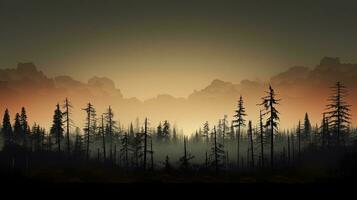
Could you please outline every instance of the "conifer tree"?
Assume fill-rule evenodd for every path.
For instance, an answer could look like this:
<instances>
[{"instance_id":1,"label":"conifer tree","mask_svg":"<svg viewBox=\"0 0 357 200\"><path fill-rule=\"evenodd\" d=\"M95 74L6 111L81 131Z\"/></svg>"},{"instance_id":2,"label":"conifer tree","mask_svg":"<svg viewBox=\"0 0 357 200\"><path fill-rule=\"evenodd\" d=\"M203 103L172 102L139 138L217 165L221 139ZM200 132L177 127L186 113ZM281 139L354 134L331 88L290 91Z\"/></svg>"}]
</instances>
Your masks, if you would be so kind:
<instances>
[{"instance_id":1,"label":"conifer tree","mask_svg":"<svg viewBox=\"0 0 357 200\"><path fill-rule=\"evenodd\" d=\"M64 136L63 134L64 130L63 129L62 112L61 112L59 104L57 104L56 107L55 112L54 110L53 123L51 129L51 134L55 139L55 144L57 144L57 151L60 152L61 152L61 142Z\"/></svg>"},{"instance_id":2,"label":"conifer tree","mask_svg":"<svg viewBox=\"0 0 357 200\"><path fill-rule=\"evenodd\" d=\"M30 135L30 128L27 121L27 116L26 111L24 107L22 107L20 117L21 131L18 138L20 144L27 148L28 144L28 140Z\"/></svg>"},{"instance_id":3,"label":"conifer tree","mask_svg":"<svg viewBox=\"0 0 357 200\"><path fill-rule=\"evenodd\" d=\"M346 97L348 92L346 86L345 86L339 82L338 82L332 87L331 87L333 94L328 98L329 103L326 107L327 111L328 112L326 112L329 124L330 130L332 130L333 141L335 145L340 145L342 141L344 145L345 144L344 140L345 136L349 133L347 132L350 122L350 109L351 105L348 105L345 100Z\"/></svg>"},{"instance_id":4,"label":"conifer tree","mask_svg":"<svg viewBox=\"0 0 357 200\"><path fill-rule=\"evenodd\" d=\"M206 142L210 141L209 140L209 134L210 128L209 130L209 125L208 121L206 121L203 126L203 132L202 136L204 137Z\"/></svg>"},{"instance_id":5,"label":"conifer tree","mask_svg":"<svg viewBox=\"0 0 357 200\"><path fill-rule=\"evenodd\" d=\"M81 109L85 111L87 116L86 117L85 128L83 129L85 134L84 137L85 144L86 146L85 150L86 154L86 160L89 160L90 150L90 144L92 141L92 136L94 135L96 128L95 126L96 122L96 112L92 104L90 103L88 103L86 108L83 109Z\"/></svg>"},{"instance_id":6,"label":"conifer tree","mask_svg":"<svg viewBox=\"0 0 357 200\"><path fill-rule=\"evenodd\" d=\"M235 119L234 121L233 119L234 125L237 129L237 167L239 167L239 162L240 158L239 157L240 151L240 147L241 131L242 127L244 127L246 126L245 122L247 121L243 118L248 115L245 113L245 109L243 105L243 99L241 95L240 98L238 102L238 107L236 111L235 110L236 114L233 116Z\"/></svg>"},{"instance_id":7,"label":"conifer tree","mask_svg":"<svg viewBox=\"0 0 357 200\"><path fill-rule=\"evenodd\" d=\"M312 132L312 128L308 115L308 113L305 113L304 122L304 132L303 130L304 136L303 140L304 142L304 147L307 143L311 143L311 134L312 136L311 130Z\"/></svg>"},{"instance_id":8,"label":"conifer tree","mask_svg":"<svg viewBox=\"0 0 357 200\"><path fill-rule=\"evenodd\" d=\"M190 160L194 158L195 157L191 155L191 154L187 152L187 139L184 135L184 155L181 157L179 161L180 161L180 169L185 170L183 171L189 170L190 166Z\"/></svg>"},{"instance_id":9,"label":"conifer tree","mask_svg":"<svg viewBox=\"0 0 357 200\"><path fill-rule=\"evenodd\" d=\"M250 120L248 123L248 135L250 148L249 151L251 154L251 165L253 169L254 167L254 151L253 136L252 124Z\"/></svg>"},{"instance_id":10,"label":"conifer tree","mask_svg":"<svg viewBox=\"0 0 357 200\"><path fill-rule=\"evenodd\" d=\"M3 135L5 141L5 145L10 145L14 143L14 139L13 135L12 126L10 121L10 117L8 109L6 109L3 118L2 129L1 131Z\"/></svg>"},{"instance_id":11,"label":"conifer tree","mask_svg":"<svg viewBox=\"0 0 357 200\"><path fill-rule=\"evenodd\" d=\"M268 95L264 97L262 97L262 103L258 105L263 105L265 111L262 115L268 115L268 118L264 126L265 128L269 128L270 132L270 164L272 169L274 166L274 131L277 131L278 127L279 116L279 111L274 107L279 104L280 99L276 99L276 94L270 84L269 86L269 91L265 93L269 94Z\"/></svg>"},{"instance_id":12,"label":"conifer tree","mask_svg":"<svg viewBox=\"0 0 357 200\"><path fill-rule=\"evenodd\" d=\"M225 153L223 149L224 149L224 146L218 141L216 128L214 125L213 132L213 140L211 150L211 155L210 155L212 162L211 164L214 168L217 173L223 166L223 162L225 159Z\"/></svg>"},{"instance_id":13,"label":"conifer tree","mask_svg":"<svg viewBox=\"0 0 357 200\"><path fill-rule=\"evenodd\" d=\"M19 113L16 113L15 118L14 126L14 130L13 135L14 133L14 139L16 143L20 145L21 143L20 141L22 140L20 139L23 132L22 133L22 128L21 124L20 117Z\"/></svg>"},{"instance_id":14,"label":"conifer tree","mask_svg":"<svg viewBox=\"0 0 357 200\"><path fill-rule=\"evenodd\" d=\"M263 117L262 112L260 109L259 124L260 142L260 146L261 162L261 167L264 168L264 158L265 160L264 153L264 132Z\"/></svg>"},{"instance_id":15,"label":"conifer tree","mask_svg":"<svg viewBox=\"0 0 357 200\"><path fill-rule=\"evenodd\" d=\"M63 113L65 126L66 128L66 140L67 152L69 155L71 151L70 148L70 129L73 123L73 122L71 118L71 111L73 107L70 101L66 98L62 107L63 107L64 111Z\"/></svg>"}]
</instances>

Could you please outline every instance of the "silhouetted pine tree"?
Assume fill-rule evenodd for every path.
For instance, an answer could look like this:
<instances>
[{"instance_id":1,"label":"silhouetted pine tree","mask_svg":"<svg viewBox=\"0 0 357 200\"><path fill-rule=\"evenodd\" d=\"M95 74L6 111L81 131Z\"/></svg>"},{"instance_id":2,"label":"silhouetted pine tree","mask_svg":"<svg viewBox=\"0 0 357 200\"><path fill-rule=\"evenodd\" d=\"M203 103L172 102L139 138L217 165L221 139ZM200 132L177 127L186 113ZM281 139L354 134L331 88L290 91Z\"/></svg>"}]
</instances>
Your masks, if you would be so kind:
<instances>
[{"instance_id":1,"label":"silhouetted pine tree","mask_svg":"<svg viewBox=\"0 0 357 200\"><path fill-rule=\"evenodd\" d=\"M163 124L162 133L162 139L166 141L169 141L170 137L170 124L166 119Z\"/></svg>"},{"instance_id":2,"label":"silhouetted pine tree","mask_svg":"<svg viewBox=\"0 0 357 200\"><path fill-rule=\"evenodd\" d=\"M89 160L90 150L90 143L93 141L91 141L96 129L95 125L96 123L96 113L94 108L92 104L90 103L88 103L86 108L83 109L81 109L85 111L87 115L86 118L85 127L83 130L85 134L84 136L84 140L86 144L85 153L86 151L86 160Z\"/></svg>"},{"instance_id":3,"label":"silhouetted pine tree","mask_svg":"<svg viewBox=\"0 0 357 200\"><path fill-rule=\"evenodd\" d=\"M274 107L279 104L280 99L276 99L276 95L272 87L269 84L269 91L265 93L269 94L261 99L264 101L259 105L263 105L264 107L265 113L264 111L263 115L268 115L268 119L267 119L265 124L265 128L269 128L270 132L270 150L271 168L275 167L274 166L274 130L276 130L277 132L279 118L278 114L279 114L278 110Z\"/></svg>"},{"instance_id":4,"label":"silhouetted pine tree","mask_svg":"<svg viewBox=\"0 0 357 200\"><path fill-rule=\"evenodd\" d=\"M101 115L101 121L100 132L102 141L103 155L103 160L105 163L106 159L106 134L104 122L104 117L105 116Z\"/></svg>"},{"instance_id":5,"label":"silhouetted pine tree","mask_svg":"<svg viewBox=\"0 0 357 200\"><path fill-rule=\"evenodd\" d=\"M223 149L224 149L224 146L220 143L218 141L216 128L215 125L212 134L213 132L213 140L211 150L210 160L212 161L211 166L213 166L216 172L217 172L224 166L223 162L225 159L225 153Z\"/></svg>"},{"instance_id":6,"label":"silhouetted pine tree","mask_svg":"<svg viewBox=\"0 0 357 200\"><path fill-rule=\"evenodd\" d=\"M115 145L116 137L116 130L118 129L117 124L117 123L114 119L114 114L110 106L109 107L104 115L106 120L107 128L107 133L106 133L109 138L109 156L111 161L113 161L113 145Z\"/></svg>"},{"instance_id":7,"label":"silhouetted pine tree","mask_svg":"<svg viewBox=\"0 0 357 200\"><path fill-rule=\"evenodd\" d=\"M14 143L14 138L11 124L10 119L10 117L8 109L6 109L3 118L2 128L1 132L5 141L5 145L10 145Z\"/></svg>"},{"instance_id":8,"label":"silhouetted pine tree","mask_svg":"<svg viewBox=\"0 0 357 200\"><path fill-rule=\"evenodd\" d=\"M27 116L26 111L24 107L22 107L21 112L20 118L20 122L22 130L22 132L20 136L20 141L21 139L22 144L24 147L28 147L29 138L30 132L30 128L27 121Z\"/></svg>"},{"instance_id":9,"label":"silhouetted pine tree","mask_svg":"<svg viewBox=\"0 0 357 200\"><path fill-rule=\"evenodd\" d=\"M333 138L334 145L340 145L342 139L343 144L345 144L344 139L347 134L347 130L350 123L350 109L351 105L348 105L345 100L345 99L347 95L347 89L344 85L339 82L338 82L334 85L336 86L331 87L333 94L328 98L329 103L326 107L327 111L328 112L326 112L329 124L330 130L332 130L333 135L332 136L332 140Z\"/></svg>"},{"instance_id":10,"label":"silhouetted pine tree","mask_svg":"<svg viewBox=\"0 0 357 200\"><path fill-rule=\"evenodd\" d=\"M21 124L20 117L19 113L16 113L15 118L14 127L13 125L14 129L14 137L15 143L19 144L20 146L21 144L21 138L23 133Z\"/></svg>"},{"instance_id":11,"label":"silhouetted pine tree","mask_svg":"<svg viewBox=\"0 0 357 200\"><path fill-rule=\"evenodd\" d=\"M32 140L34 144L34 150L37 151L41 151L42 149L42 133L41 129L39 125L34 124L32 128Z\"/></svg>"},{"instance_id":12,"label":"silhouetted pine tree","mask_svg":"<svg viewBox=\"0 0 357 200\"><path fill-rule=\"evenodd\" d=\"M259 122L259 131L260 147L260 156L261 162L261 166L263 169L265 165L264 164L264 158L265 160L264 153L264 147L265 141L264 132L263 117L262 112L260 109Z\"/></svg>"},{"instance_id":13,"label":"silhouetted pine tree","mask_svg":"<svg viewBox=\"0 0 357 200\"><path fill-rule=\"evenodd\" d=\"M301 134L302 136L301 129L301 123L299 119L298 125L296 131L298 142L298 157L300 161L301 159L301 141L302 139Z\"/></svg>"},{"instance_id":14,"label":"silhouetted pine tree","mask_svg":"<svg viewBox=\"0 0 357 200\"><path fill-rule=\"evenodd\" d=\"M308 115L308 113L305 113L304 122L304 127L303 136L304 146L307 146L305 145L311 143L311 139L312 135L311 130L312 132L312 128Z\"/></svg>"},{"instance_id":15,"label":"silhouetted pine tree","mask_svg":"<svg viewBox=\"0 0 357 200\"><path fill-rule=\"evenodd\" d=\"M321 133L321 144L322 148L324 148L329 145L330 139L329 127L328 118L326 117L326 113L323 113L323 117L322 122L320 127Z\"/></svg>"},{"instance_id":16,"label":"silhouetted pine tree","mask_svg":"<svg viewBox=\"0 0 357 200\"><path fill-rule=\"evenodd\" d=\"M150 150L149 151L150 155L151 167L150 166L151 170L154 170L154 156L153 145L153 141L151 136L150 139Z\"/></svg>"},{"instance_id":17,"label":"silhouetted pine tree","mask_svg":"<svg viewBox=\"0 0 357 200\"><path fill-rule=\"evenodd\" d=\"M245 109L243 105L243 99L241 95L240 98L238 102L238 107L236 111L235 110L236 114L233 116L235 119L234 121L233 119L234 125L235 128L236 126L237 130L237 167L239 167L239 163L240 159L239 160L240 148L241 130L241 128L245 126L246 125L245 122L246 120L243 118L248 115L245 113Z\"/></svg>"},{"instance_id":18,"label":"silhouetted pine tree","mask_svg":"<svg viewBox=\"0 0 357 200\"><path fill-rule=\"evenodd\" d=\"M172 131L172 141L175 145L177 143L178 139L176 128L175 126Z\"/></svg>"},{"instance_id":19,"label":"silhouetted pine tree","mask_svg":"<svg viewBox=\"0 0 357 200\"><path fill-rule=\"evenodd\" d=\"M250 120L248 123L248 130L249 146L249 151L251 155L251 166L252 168L256 167L254 165L254 151L253 136L252 124Z\"/></svg>"},{"instance_id":20,"label":"silhouetted pine tree","mask_svg":"<svg viewBox=\"0 0 357 200\"><path fill-rule=\"evenodd\" d=\"M190 160L194 158L195 157L191 155L191 154L187 152L187 139L184 135L184 155L179 159L180 165L180 169L184 170L185 171L189 170L191 166L190 161Z\"/></svg>"},{"instance_id":21,"label":"silhouetted pine tree","mask_svg":"<svg viewBox=\"0 0 357 200\"><path fill-rule=\"evenodd\" d=\"M208 121L206 121L203 126L203 132L202 136L205 138L205 142L207 142L208 144L209 138L210 133L209 135L210 128L209 130L209 125Z\"/></svg>"},{"instance_id":22,"label":"silhouetted pine tree","mask_svg":"<svg viewBox=\"0 0 357 200\"><path fill-rule=\"evenodd\" d=\"M54 110L53 123L51 129L51 134L55 139L55 144L57 144L57 151L60 152L61 152L61 142L64 136L63 134L64 130L63 129L62 112L61 112L59 104L57 104L56 107L55 112Z\"/></svg>"},{"instance_id":23,"label":"silhouetted pine tree","mask_svg":"<svg viewBox=\"0 0 357 200\"><path fill-rule=\"evenodd\" d=\"M160 143L163 139L163 135L162 126L161 122L160 122L157 128L157 133L156 131L157 139Z\"/></svg>"},{"instance_id":24,"label":"silhouetted pine tree","mask_svg":"<svg viewBox=\"0 0 357 200\"><path fill-rule=\"evenodd\" d=\"M67 152L69 155L71 151L70 148L70 129L73 124L73 122L71 118L71 111L73 107L70 101L66 98L62 107L64 110L63 114L64 118L64 122L66 129L66 142Z\"/></svg>"},{"instance_id":25,"label":"silhouetted pine tree","mask_svg":"<svg viewBox=\"0 0 357 200\"><path fill-rule=\"evenodd\" d=\"M144 153L143 157L144 161L143 162L143 166L144 170L146 170L147 158L148 149L147 147L148 141L147 143L148 137L148 123L147 118L145 118L144 129L143 138L144 136L144 150L143 154Z\"/></svg>"},{"instance_id":26,"label":"silhouetted pine tree","mask_svg":"<svg viewBox=\"0 0 357 200\"><path fill-rule=\"evenodd\" d=\"M135 136L134 140L132 144L133 154L133 159L134 165L137 169L138 168L140 167L140 163L143 157L143 140L144 134L140 132L137 132L135 135Z\"/></svg>"},{"instance_id":27,"label":"silhouetted pine tree","mask_svg":"<svg viewBox=\"0 0 357 200\"><path fill-rule=\"evenodd\" d=\"M130 150L129 137L127 132L125 132L122 137L121 140L121 147L120 152L123 163L124 161L124 165L127 169L129 166L129 156Z\"/></svg>"}]
</instances>

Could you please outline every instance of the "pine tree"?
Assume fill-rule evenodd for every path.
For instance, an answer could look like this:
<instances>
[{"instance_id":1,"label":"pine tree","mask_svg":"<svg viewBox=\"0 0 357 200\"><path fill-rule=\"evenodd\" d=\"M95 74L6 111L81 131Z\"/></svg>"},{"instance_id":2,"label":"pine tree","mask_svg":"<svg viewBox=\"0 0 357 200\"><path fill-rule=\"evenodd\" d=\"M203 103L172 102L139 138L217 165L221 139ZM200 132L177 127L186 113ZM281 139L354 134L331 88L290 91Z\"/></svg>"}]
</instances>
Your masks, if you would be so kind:
<instances>
[{"instance_id":1,"label":"pine tree","mask_svg":"<svg viewBox=\"0 0 357 200\"><path fill-rule=\"evenodd\" d=\"M170 137L170 124L166 119L163 124L162 134L162 138L166 141L168 141Z\"/></svg>"},{"instance_id":2,"label":"pine tree","mask_svg":"<svg viewBox=\"0 0 357 200\"><path fill-rule=\"evenodd\" d=\"M321 133L321 144L322 148L325 148L327 145L328 147L329 141L330 136L329 138L330 133L329 135L328 118L326 117L326 113L323 113L323 117L322 122L320 127Z\"/></svg>"},{"instance_id":3,"label":"pine tree","mask_svg":"<svg viewBox=\"0 0 357 200\"><path fill-rule=\"evenodd\" d=\"M22 128L21 124L20 117L19 113L16 113L15 117L14 128L14 139L17 144L21 144L21 139L20 139L23 132L22 133Z\"/></svg>"},{"instance_id":4,"label":"pine tree","mask_svg":"<svg viewBox=\"0 0 357 200\"><path fill-rule=\"evenodd\" d=\"M160 143L163 139L163 134L161 122L160 122L157 128L157 138L159 142L160 140Z\"/></svg>"},{"instance_id":5,"label":"pine tree","mask_svg":"<svg viewBox=\"0 0 357 200\"><path fill-rule=\"evenodd\" d=\"M190 160L194 158L195 157L191 155L191 154L187 152L187 139L184 135L184 155L179 159L180 165L180 169L184 170L185 171L189 170L191 163L190 165Z\"/></svg>"},{"instance_id":6,"label":"pine tree","mask_svg":"<svg viewBox=\"0 0 357 200\"><path fill-rule=\"evenodd\" d=\"M239 162L240 146L241 132L241 128L246 126L245 122L247 121L243 118L248 115L245 113L245 109L243 105L243 99L241 95L240 98L238 102L238 107L236 111L235 110L236 114L233 116L235 119L234 121L233 119L234 125L237 129L237 167L239 167Z\"/></svg>"},{"instance_id":7,"label":"pine tree","mask_svg":"<svg viewBox=\"0 0 357 200\"><path fill-rule=\"evenodd\" d=\"M11 123L10 121L10 117L8 109L6 109L3 118L2 129L1 131L3 135L5 141L5 145L10 145L14 143L13 133Z\"/></svg>"},{"instance_id":8,"label":"pine tree","mask_svg":"<svg viewBox=\"0 0 357 200\"><path fill-rule=\"evenodd\" d=\"M277 131L278 127L279 116L279 111L274 107L279 104L280 99L276 99L276 95L272 87L269 84L269 91L265 93L269 94L261 99L263 102L258 105L263 105L265 111L262 115L267 115L269 116L264 126L265 128L269 128L270 132L270 160L271 158L270 163L272 169L274 166L274 131Z\"/></svg>"},{"instance_id":9,"label":"pine tree","mask_svg":"<svg viewBox=\"0 0 357 200\"><path fill-rule=\"evenodd\" d=\"M216 127L214 125L213 134L213 140L211 150L211 155L210 155L212 162L211 164L214 168L217 173L223 166L223 161L225 160L225 156L224 147L221 143L218 142L217 135Z\"/></svg>"},{"instance_id":10,"label":"pine tree","mask_svg":"<svg viewBox=\"0 0 357 200\"><path fill-rule=\"evenodd\" d=\"M64 122L66 127L66 140L67 152L69 155L71 151L70 148L70 129L73 123L73 121L71 119L71 111L73 107L70 101L66 98L62 107L64 110L63 114L64 118Z\"/></svg>"},{"instance_id":11,"label":"pine tree","mask_svg":"<svg viewBox=\"0 0 357 200\"><path fill-rule=\"evenodd\" d=\"M107 127L107 135L109 138L109 155L111 162L113 159L113 147L116 133L115 135L115 133L118 128L117 126L117 122L114 119L114 114L110 106L109 107L104 115L106 115L105 116Z\"/></svg>"},{"instance_id":12,"label":"pine tree","mask_svg":"<svg viewBox=\"0 0 357 200\"><path fill-rule=\"evenodd\" d=\"M312 128L308 115L308 113L305 113L304 122L304 135L303 142L304 140L304 145L306 145L306 143L311 143L311 137L312 133L311 135Z\"/></svg>"},{"instance_id":13,"label":"pine tree","mask_svg":"<svg viewBox=\"0 0 357 200\"><path fill-rule=\"evenodd\" d=\"M103 160L106 161L106 133L104 125L104 118L102 114L101 116L101 121L100 132L102 137L102 141L103 155Z\"/></svg>"},{"instance_id":14,"label":"pine tree","mask_svg":"<svg viewBox=\"0 0 357 200\"><path fill-rule=\"evenodd\" d=\"M344 85L339 82L338 82L334 85L336 86L331 87L333 94L328 98L329 103L326 107L327 111L328 112L326 112L329 124L330 130L332 130L333 135L333 140L335 145L340 145L342 141L345 145L344 138L347 133L348 127L350 123L350 107L352 106L347 104L344 99L346 98L347 94L347 89Z\"/></svg>"},{"instance_id":15,"label":"pine tree","mask_svg":"<svg viewBox=\"0 0 357 200\"><path fill-rule=\"evenodd\" d=\"M177 134L176 127L174 127L172 133L172 141L175 145L177 142L178 138Z\"/></svg>"},{"instance_id":16,"label":"pine tree","mask_svg":"<svg viewBox=\"0 0 357 200\"><path fill-rule=\"evenodd\" d=\"M61 112L59 104L57 104L56 107L55 112L54 110L53 123L51 129L51 134L55 139L55 144L57 144L57 148L58 152L61 152L61 141L64 136L63 135L64 130L63 129L62 112Z\"/></svg>"},{"instance_id":17,"label":"pine tree","mask_svg":"<svg viewBox=\"0 0 357 200\"><path fill-rule=\"evenodd\" d=\"M208 121L206 121L203 126L203 132L202 136L204 137L206 142L208 143L209 139L209 134L210 128L209 130L209 125Z\"/></svg>"},{"instance_id":18,"label":"pine tree","mask_svg":"<svg viewBox=\"0 0 357 200\"><path fill-rule=\"evenodd\" d=\"M90 150L90 144L92 140L92 136L93 136L96 129L95 125L96 123L96 113L94 108L92 104L90 103L88 103L86 108L82 109L83 110L85 111L87 115L86 118L85 128L83 129L85 134L84 136L84 140L86 144L85 153L86 151L86 160L89 160Z\"/></svg>"},{"instance_id":19,"label":"pine tree","mask_svg":"<svg viewBox=\"0 0 357 200\"><path fill-rule=\"evenodd\" d=\"M252 124L250 120L248 123L248 136L250 145L249 150L249 151L251 154L251 164L252 168L256 167L254 165L254 151L253 136Z\"/></svg>"},{"instance_id":20,"label":"pine tree","mask_svg":"<svg viewBox=\"0 0 357 200\"><path fill-rule=\"evenodd\" d=\"M301 122L299 121L296 133L298 138L298 157L300 161L301 159Z\"/></svg>"},{"instance_id":21,"label":"pine tree","mask_svg":"<svg viewBox=\"0 0 357 200\"><path fill-rule=\"evenodd\" d=\"M264 153L264 132L263 117L261 109L260 111L259 121L259 125L260 141L260 146L261 162L261 167L264 168L264 158L265 160Z\"/></svg>"},{"instance_id":22,"label":"pine tree","mask_svg":"<svg viewBox=\"0 0 357 200\"><path fill-rule=\"evenodd\" d=\"M22 107L20 117L21 130L21 134L19 136L19 140L20 144L21 144L25 147L29 146L28 145L28 138L30 134L30 128L27 121L27 116L26 111L24 107Z\"/></svg>"},{"instance_id":23,"label":"pine tree","mask_svg":"<svg viewBox=\"0 0 357 200\"><path fill-rule=\"evenodd\" d=\"M147 156L147 151L148 153L147 147L148 131L148 123L147 118L145 118L144 129L144 134L143 132L144 136L144 157L143 166L144 170L146 170Z\"/></svg>"}]
</instances>

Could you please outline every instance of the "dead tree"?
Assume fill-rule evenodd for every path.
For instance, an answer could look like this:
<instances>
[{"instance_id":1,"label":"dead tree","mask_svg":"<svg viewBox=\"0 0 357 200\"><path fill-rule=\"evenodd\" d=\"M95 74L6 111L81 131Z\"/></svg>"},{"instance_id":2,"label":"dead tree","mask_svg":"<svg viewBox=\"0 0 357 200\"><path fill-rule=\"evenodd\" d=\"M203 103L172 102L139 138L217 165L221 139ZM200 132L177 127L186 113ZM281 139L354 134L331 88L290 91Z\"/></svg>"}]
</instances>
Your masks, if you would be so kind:
<instances>
[{"instance_id":1,"label":"dead tree","mask_svg":"<svg viewBox=\"0 0 357 200\"><path fill-rule=\"evenodd\" d=\"M252 169L253 167L254 169L254 148L253 139L252 124L250 120L248 123L248 134L250 145L251 162Z\"/></svg>"}]
</instances>

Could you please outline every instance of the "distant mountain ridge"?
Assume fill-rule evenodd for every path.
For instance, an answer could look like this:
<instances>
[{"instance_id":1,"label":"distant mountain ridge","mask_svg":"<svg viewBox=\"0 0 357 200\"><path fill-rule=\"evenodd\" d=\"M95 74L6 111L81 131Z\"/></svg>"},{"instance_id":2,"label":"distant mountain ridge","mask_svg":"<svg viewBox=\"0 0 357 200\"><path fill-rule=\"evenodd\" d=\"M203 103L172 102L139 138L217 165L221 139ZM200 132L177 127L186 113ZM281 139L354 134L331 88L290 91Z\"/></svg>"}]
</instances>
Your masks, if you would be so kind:
<instances>
[{"instance_id":1,"label":"distant mountain ridge","mask_svg":"<svg viewBox=\"0 0 357 200\"><path fill-rule=\"evenodd\" d=\"M177 98L165 93L143 101L133 98L126 98L111 79L104 77L91 77L87 83L78 81L67 75L49 78L32 63L19 63L15 69L0 69L0 90L2 94L0 98L0 113L8 106L13 113L18 111L21 106L28 107L31 119L46 125L50 124L54 104L62 102L65 97L70 98L77 109L74 115L75 120L80 127L83 120L83 114L79 109L89 101L97 107L98 114L102 113L108 105L112 105L117 117L125 127L130 121L134 121L136 117L149 117L154 124L161 120L167 119L191 132L207 120L215 124L225 113L231 119L239 96L243 96L247 108L248 118L256 122L259 111L260 98L265 95L268 84L272 85L282 100L280 108L282 116L281 124L288 125L296 124L297 120L302 119L305 112L309 112L312 121L318 124L329 94L329 87L337 81L343 82L350 90L349 103L353 105L357 98L353 91L357 90L357 64L341 63L340 58L324 57L317 66L312 68L301 66L292 67L285 71L273 76L270 80L262 81L243 80L238 83L234 83L216 79L207 86L192 93L186 98ZM356 115L357 111L353 111L351 115Z\"/></svg>"}]
</instances>

